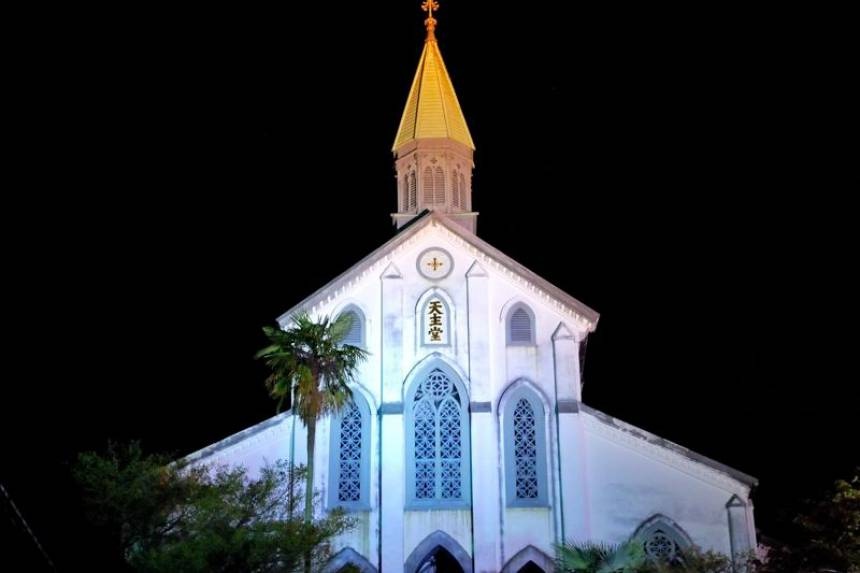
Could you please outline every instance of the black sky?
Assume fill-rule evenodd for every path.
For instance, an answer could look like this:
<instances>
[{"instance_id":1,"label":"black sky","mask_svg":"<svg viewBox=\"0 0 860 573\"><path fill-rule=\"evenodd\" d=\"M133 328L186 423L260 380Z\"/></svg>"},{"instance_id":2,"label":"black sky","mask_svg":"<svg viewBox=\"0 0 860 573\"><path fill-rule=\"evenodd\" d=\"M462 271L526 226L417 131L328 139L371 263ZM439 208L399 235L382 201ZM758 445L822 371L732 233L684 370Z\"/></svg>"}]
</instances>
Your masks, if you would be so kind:
<instances>
[{"instance_id":1,"label":"black sky","mask_svg":"<svg viewBox=\"0 0 860 573\"><path fill-rule=\"evenodd\" d=\"M4 218L7 333L2 480L62 571L99 562L102 545L82 524L67 467L80 450L103 448L108 439L141 439L146 449L185 454L267 418L275 409L263 390L264 369L250 357L264 343L259 329L390 237L395 195L390 148L424 39L418 2L389 0L357 6L201 7L199 12L45 13L27 19L15 66L12 168ZM856 335L851 211L828 193L857 191L857 177L833 175L851 159L851 147L832 144L848 134L837 77L817 64L812 38L787 26L778 14L749 14L714 8L500 6L491 2L450 0L438 11L440 44L477 146L474 200L481 237L601 313L599 328L589 339L584 400L601 410L761 478L754 496L759 527L776 534L779 512L857 465L855 371L848 368Z\"/></svg>"}]
</instances>

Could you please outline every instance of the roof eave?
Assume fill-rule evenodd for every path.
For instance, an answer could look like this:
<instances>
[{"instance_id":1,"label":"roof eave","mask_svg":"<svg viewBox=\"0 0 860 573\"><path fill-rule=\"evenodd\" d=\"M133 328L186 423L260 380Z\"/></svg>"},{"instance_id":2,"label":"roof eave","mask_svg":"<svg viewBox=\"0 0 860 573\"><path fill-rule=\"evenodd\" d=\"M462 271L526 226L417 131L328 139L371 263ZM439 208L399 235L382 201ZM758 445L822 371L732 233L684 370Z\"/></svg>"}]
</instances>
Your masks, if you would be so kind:
<instances>
[{"instance_id":1,"label":"roof eave","mask_svg":"<svg viewBox=\"0 0 860 573\"><path fill-rule=\"evenodd\" d=\"M750 487L758 486L759 480L755 477L668 440L588 406L580 402L578 406L580 410L590 415L595 419L604 424L651 444L668 450L720 472Z\"/></svg>"},{"instance_id":2,"label":"roof eave","mask_svg":"<svg viewBox=\"0 0 860 573\"><path fill-rule=\"evenodd\" d=\"M506 267L543 291L550 297L566 307L584 322L589 333L596 329L600 314L560 289L456 223L452 221L446 216L438 212L425 210L406 225L391 239L296 305L278 317L277 321L283 328L287 325L290 317L297 313L308 310L323 300L335 294L347 282L350 277L361 273L380 259L390 250L406 241L421 229L433 222L437 222L500 265Z\"/></svg>"}]
</instances>

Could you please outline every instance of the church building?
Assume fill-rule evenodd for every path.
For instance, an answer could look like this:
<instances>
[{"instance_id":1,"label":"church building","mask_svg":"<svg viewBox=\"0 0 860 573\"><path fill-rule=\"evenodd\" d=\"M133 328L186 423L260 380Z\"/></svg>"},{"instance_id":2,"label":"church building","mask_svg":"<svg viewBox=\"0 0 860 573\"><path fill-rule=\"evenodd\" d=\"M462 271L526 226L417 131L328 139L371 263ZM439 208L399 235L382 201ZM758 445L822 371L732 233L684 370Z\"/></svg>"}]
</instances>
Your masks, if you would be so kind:
<instances>
[{"instance_id":1,"label":"church building","mask_svg":"<svg viewBox=\"0 0 860 573\"><path fill-rule=\"evenodd\" d=\"M690 545L735 556L756 546L750 491L756 479L590 407L581 400L581 364L585 338L597 328L599 314L479 238L472 201L473 141L435 37L435 0L425 0L427 36L393 146L397 184L397 212L391 216L398 230L394 237L277 319L286 329L293 314L306 310L312 317L350 315L354 318L346 342L368 350L353 389L353 401L339 414L317 422L314 487L323 494L321 512L340 506L353 513L359 525L337 539L326 571L336 573L351 564L363 572L410 573L429 571L495 572L553 571L554 544L567 540L616 543L635 538L649 555L666 559ZM194 463L242 464L252 472L280 458L307 464L306 428L289 410L187 457Z\"/></svg>"}]
</instances>

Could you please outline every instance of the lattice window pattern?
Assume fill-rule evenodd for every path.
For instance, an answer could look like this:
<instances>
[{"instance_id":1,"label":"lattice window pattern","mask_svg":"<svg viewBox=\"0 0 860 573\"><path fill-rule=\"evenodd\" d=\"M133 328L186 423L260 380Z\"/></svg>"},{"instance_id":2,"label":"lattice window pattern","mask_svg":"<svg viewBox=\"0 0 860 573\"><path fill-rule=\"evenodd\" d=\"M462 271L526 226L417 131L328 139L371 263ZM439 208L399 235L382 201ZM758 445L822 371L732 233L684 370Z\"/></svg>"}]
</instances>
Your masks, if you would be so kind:
<instances>
[{"instance_id":1,"label":"lattice window pattern","mask_svg":"<svg viewBox=\"0 0 860 573\"><path fill-rule=\"evenodd\" d=\"M653 558L668 562L674 560L677 554L677 545L663 530L655 530L652 534L644 543L644 547L646 554Z\"/></svg>"},{"instance_id":2,"label":"lattice window pattern","mask_svg":"<svg viewBox=\"0 0 860 573\"><path fill-rule=\"evenodd\" d=\"M516 499L538 499L537 445L536 422L534 411L529 401L524 398L519 400L514 410L513 426L514 430L514 449L516 473Z\"/></svg>"},{"instance_id":3,"label":"lattice window pattern","mask_svg":"<svg viewBox=\"0 0 860 573\"><path fill-rule=\"evenodd\" d=\"M342 502L360 502L361 494L362 418L359 409L354 404L350 404L345 410L341 418L340 425L338 499Z\"/></svg>"},{"instance_id":4,"label":"lattice window pattern","mask_svg":"<svg viewBox=\"0 0 860 573\"><path fill-rule=\"evenodd\" d=\"M414 463L415 499L420 500L463 500L463 448L461 398L456 386L444 372L438 368L431 371L417 389L413 400L414 440Z\"/></svg>"}]
</instances>

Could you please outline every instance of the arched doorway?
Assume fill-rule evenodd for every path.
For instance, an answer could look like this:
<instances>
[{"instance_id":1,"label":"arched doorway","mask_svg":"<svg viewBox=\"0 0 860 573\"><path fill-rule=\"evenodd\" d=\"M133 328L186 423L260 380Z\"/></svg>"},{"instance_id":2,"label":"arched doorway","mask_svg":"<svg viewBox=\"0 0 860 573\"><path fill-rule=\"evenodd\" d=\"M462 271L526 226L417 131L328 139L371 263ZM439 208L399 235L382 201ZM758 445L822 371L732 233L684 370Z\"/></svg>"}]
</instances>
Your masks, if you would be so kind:
<instances>
[{"instance_id":1,"label":"arched doorway","mask_svg":"<svg viewBox=\"0 0 860 573\"><path fill-rule=\"evenodd\" d=\"M457 541L444 532L437 530L429 535L420 543L416 546L407 559L404 565L404 573L473 573L472 561L470 556Z\"/></svg>"},{"instance_id":2,"label":"arched doorway","mask_svg":"<svg viewBox=\"0 0 860 573\"><path fill-rule=\"evenodd\" d=\"M428 555L418 568L418 573L464 573L463 569L455 558L443 547L437 547L435 551Z\"/></svg>"},{"instance_id":3,"label":"arched doorway","mask_svg":"<svg viewBox=\"0 0 860 573\"><path fill-rule=\"evenodd\" d=\"M500 573L553 573L555 569L553 560L544 552L533 546L529 545L518 552L508 561L502 569Z\"/></svg>"},{"instance_id":4,"label":"arched doorway","mask_svg":"<svg viewBox=\"0 0 860 573\"><path fill-rule=\"evenodd\" d=\"M322 573L377 573L377 569L364 557L353 549L349 547L343 549L331 558L322 570Z\"/></svg>"}]
</instances>

